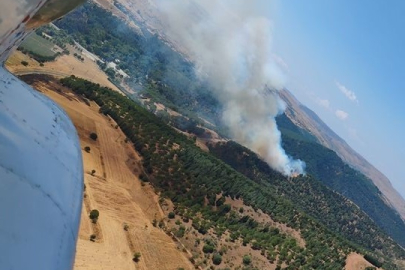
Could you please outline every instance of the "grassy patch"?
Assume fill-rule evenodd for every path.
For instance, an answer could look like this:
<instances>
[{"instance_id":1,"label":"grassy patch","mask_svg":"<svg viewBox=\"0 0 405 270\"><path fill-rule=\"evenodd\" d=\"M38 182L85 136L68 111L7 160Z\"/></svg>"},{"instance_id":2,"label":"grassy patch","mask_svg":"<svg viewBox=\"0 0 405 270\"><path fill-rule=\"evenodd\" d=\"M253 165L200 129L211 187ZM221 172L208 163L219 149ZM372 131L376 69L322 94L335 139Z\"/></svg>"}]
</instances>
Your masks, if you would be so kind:
<instances>
[{"instance_id":1,"label":"grassy patch","mask_svg":"<svg viewBox=\"0 0 405 270\"><path fill-rule=\"evenodd\" d=\"M40 58L52 60L56 57L56 53L53 49L55 45L50 41L40 36L35 33L31 35L21 44L19 49L24 52L26 52L33 56L35 58Z\"/></svg>"}]
</instances>

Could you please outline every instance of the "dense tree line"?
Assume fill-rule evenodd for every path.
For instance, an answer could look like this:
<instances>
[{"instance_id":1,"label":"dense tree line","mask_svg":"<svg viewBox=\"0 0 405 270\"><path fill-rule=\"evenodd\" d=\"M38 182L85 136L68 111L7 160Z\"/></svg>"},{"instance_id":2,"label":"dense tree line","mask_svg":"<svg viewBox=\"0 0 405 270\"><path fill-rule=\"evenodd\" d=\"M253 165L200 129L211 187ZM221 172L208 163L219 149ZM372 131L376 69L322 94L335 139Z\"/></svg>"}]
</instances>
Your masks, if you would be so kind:
<instances>
[{"instance_id":1,"label":"dense tree line","mask_svg":"<svg viewBox=\"0 0 405 270\"><path fill-rule=\"evenodd\" d=\"M296 206L316 219L332 230L364 247L374 251L388 249L395 254L400 254L404 255L404 251L379 228L370 217L345 197L325 186L311 175L289 178L283 176L271 169L266 162L261 159L254 153L248 149L232 141L221 144L210 144L210 152L237 170L256 182L273 190L273 192L293 202ZM372 235L369 231L373 231Z\"/></svg>"},{"instance_id":2,"label":"dense tree line","mask_svg":"<svg viewBox=\"0 0 405 270\"><path fill-rule=\"evenodd\" d=\"M314 140L311 140L311 135L295 126L286 115L282 115L277 118L277 122L282 131L283 146L286 151L293 156L300 159L305 160L307 167L306 169L308 173L328 187L344 196L352 201L364 211L382 229L397 242L405 247L405 223L396 211L387 204L380 191L366 176L345 164L339 156L333 151L321 145Z\"/></svg>"}]
</instances>

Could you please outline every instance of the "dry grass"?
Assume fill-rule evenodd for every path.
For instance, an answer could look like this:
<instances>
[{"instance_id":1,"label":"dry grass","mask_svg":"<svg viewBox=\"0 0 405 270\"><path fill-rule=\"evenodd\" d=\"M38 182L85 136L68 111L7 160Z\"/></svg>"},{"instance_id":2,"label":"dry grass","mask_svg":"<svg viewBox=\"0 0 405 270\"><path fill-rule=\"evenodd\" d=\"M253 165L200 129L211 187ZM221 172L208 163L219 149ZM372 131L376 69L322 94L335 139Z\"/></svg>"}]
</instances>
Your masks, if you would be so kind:
<instances>
[{"instance_id":1,"label":"dry grass","mask_svg":"<svg viewBox=\"0 0 405 270\"><path fill-rule=\"evenodd\" d=\"M92 102L89 106L73 95L65 92L63 87L58 88L62 93L49 90L56 86L51 84L39 83L33 85L64 108L73 121L78 131L82 148L88 145L91 149L89 153L83 151L86 190L74 269L98 270L125 269L151 269L174 270L182 267L186 269L194 269L185 254L177 249L176 243L160 229L153 227L151 220L163 218L163 213L158 203L158 199L152 188L148 185L142 186L137 176L141 171L140 158L129 143L125 143L125 136L120 130L115 128L116 124L109 118L98 113L98 106ZM98 209L101 214L96 225L92 224L88 216L91 209ZM140 262L135 263L131 260L135 252L141 252ZM92 141L89 137L90 132L95 132L99 135L97 141ZM88 240L91 234L97 234L95 243ZM97 171L93 176L89 174L93 169ZM124 224L128 225L127 231L124 230Z\"/></svg>"},{"instance_id":2,"label":"dry grass","mask_svg":"<svg viewBox=\"0 0 405 270\"><path fill-rule=\"evenodd\" d=\"M366 261L362 255L356 253L353 253L349 254L346 260L346 263L345 270L363 270L367 267L374 266L367 261ZM376 269L383 270L382 268L378 268Z\"/></svg>"},{"instance_id":3,"label":"dry grass","mask_svg":"<svg viewBox=\"0 0 405 270\"><path fill-rule=\"evenodd\" d=\"M35 74L48 74L60 78L72 75L77 76L110 88L116 91L120 91L117 87L109 81L107 75L100 69L96 63L87 58L82 62L73 56L73 52L69 55L65 55L58 57L54 62L47 62L41 67L37 61L19 51L15 51L9 58L6 63L6 68L12 73L16 75ZM28 66L21 65L21 61L28 61Z\"/></svg>"}]
</instances>

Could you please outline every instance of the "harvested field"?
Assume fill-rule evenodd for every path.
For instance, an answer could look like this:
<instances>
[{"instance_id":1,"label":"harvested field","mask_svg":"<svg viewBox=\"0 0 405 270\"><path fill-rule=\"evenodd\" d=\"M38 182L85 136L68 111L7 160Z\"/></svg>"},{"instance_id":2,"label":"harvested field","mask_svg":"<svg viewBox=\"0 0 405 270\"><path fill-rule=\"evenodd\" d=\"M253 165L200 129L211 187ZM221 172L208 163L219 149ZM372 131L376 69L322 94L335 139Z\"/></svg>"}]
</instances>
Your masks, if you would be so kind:
<instances>
[{"instance_id":1,"label":"harvested field","mask_svg":"<svg viewBox=\"0 0 405 270\"><path fill-rule=\"evenodd\" d=\"M58 57L55 61L44 63L44 66L40 66L40 63L19 51L15 51L9 58L6 63L6 68L12 73L16 75L39 74L47 74L59 78L68 77L66 76L74 75L88 80L110 88L116 91L120 91L117 87L109 81L107 75L100 69L96 63L87 58L82 62L76 58L71 54ZM23 66L20 61L24 61L28 62L28 66Z\"/></svg>"},{"instance_id":2,"label":"harvested field","mask_svg":"<svg viewBox=\"0 0 405 270\"><path fill-rule=\"evenodd\" d=\"M372 267L373 265L365 260L363 256L359 254L355 253L352 253L348 255L346 262L345 270L363 270L367 268L365 267ZM376 268L381 270L383 269L381 268Z\"/></svg>"},{"instance_id":3,"label":"harvested field","mask_svg":"<svg viewBox=\"0 0 405 270\"><path fill-rule=\"evenodd\" d=\"M75 265L74 269L98 270L127 269L175 270L179 268L194 269L185 253L177 249L177 244L162 230L152 225L153 218L162 219L163 213L158 203L158 198L151 186L147 184L142 185L138 178L142 168L140 163L141 159L129 143L125 143L125 136L111 119L98 113L99 107L92 102L87 104L54 81L48 83L38 82L31 78L32 85L63 107L73 121L78 131L82 148L90 146L89 153L83 150L86 189L85 194ZM93 224L89 218L89 212L93 209L97 209L100 213L97 223ZM136 263L131 260L135 252L140 252L141 256L140 261ZM96 142L88 137L91 132L97 133L98 137ZM90 235L96 235L94 242L90 241ZM92 169L97 171L91 176Z\"/></svg>"}]
</instances>

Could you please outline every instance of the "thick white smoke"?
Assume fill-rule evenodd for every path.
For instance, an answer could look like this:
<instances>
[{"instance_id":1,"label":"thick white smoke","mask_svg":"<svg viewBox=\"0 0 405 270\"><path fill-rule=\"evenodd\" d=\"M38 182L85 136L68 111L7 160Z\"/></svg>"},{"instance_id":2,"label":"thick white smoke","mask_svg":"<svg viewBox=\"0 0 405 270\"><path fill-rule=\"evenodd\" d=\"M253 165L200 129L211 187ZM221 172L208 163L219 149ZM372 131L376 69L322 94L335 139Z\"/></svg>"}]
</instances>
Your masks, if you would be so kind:
<instances>
[{"instance_id":1,"label":"thick white smoke","mask_svg":"<svg viewBox=\"0 0 405 270\"><path fill-rule=\"evenodd\" d=\"M285 152L281 146L281 136L274 118L285 109L284 103L270 90L282 89L284 84L284 76L278 67L271 51L271 24L267 18L255 15L254 8L260 6L260 1L216 0L158 0L158 6L162 13L162 21L166 28L166 33L170 39L183 46L196 65L196 73L200 78L209 80L214 88L217 96L224 106L223 120L228 126L235 140L256 152L274 169L286 175L303 174L305 165L301 160L292 160Z\"/></svg>"}]
</instances>

